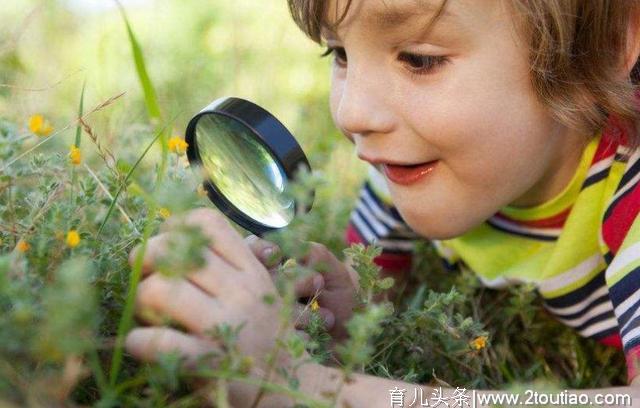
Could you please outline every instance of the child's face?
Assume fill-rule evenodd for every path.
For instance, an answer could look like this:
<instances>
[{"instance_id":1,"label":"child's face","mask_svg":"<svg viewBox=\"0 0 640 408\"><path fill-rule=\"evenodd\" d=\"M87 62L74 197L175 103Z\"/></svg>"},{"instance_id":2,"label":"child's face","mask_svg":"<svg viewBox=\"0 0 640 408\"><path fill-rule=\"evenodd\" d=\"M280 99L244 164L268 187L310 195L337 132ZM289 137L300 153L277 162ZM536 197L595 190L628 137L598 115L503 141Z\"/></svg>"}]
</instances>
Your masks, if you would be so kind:
<instances>
[{"instance_id":1,"label":"child's face","mask_svg":"<svg viewBox=\"0 0 640 408\"><path fill-rule=\"evenodd\" d=\"M511 15L499 0L449 0L446 9L447 15L440 16L427 37L421 34L441 0L354 0L344 21L333 34L323 29L323 34L329 47L336 47L332 76L331 109L335 123L356 146L357 154L364 159L379 163L417 164L437 160L431 171L411 182L386 179L394 202L410 227L427 237L444 239L462 234L487 219L505 205L530 206L544 202L562 191L570 180L579 162L584 135L579 135L558 123L537 99L530 81L527 44L516 34ZM345 2L333 0L329 12L331 17L342 11Z\"/></svg>"}]
</instances>

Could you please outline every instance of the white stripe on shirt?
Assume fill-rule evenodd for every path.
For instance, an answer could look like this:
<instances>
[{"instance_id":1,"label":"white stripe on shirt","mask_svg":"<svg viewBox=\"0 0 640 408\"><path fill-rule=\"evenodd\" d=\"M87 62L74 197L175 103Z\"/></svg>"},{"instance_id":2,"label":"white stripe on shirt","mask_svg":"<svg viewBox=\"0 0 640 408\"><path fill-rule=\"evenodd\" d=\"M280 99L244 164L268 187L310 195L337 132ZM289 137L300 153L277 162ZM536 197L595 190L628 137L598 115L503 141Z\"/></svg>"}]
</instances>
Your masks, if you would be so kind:
<instances>
[{"instance_id":1,"label":"white stripe on shirt","mask_svg":"<svg viewBox=\"0 0 640 408\"><path fill-rule=\"evenodd\" d=\"M602 257L598 252L597 254L593 255L575 267L565 272L540 282L539 287L541 292L551 292L560 289L578 281L592 273L600 264Z\"/></svg>"}]
</instances>

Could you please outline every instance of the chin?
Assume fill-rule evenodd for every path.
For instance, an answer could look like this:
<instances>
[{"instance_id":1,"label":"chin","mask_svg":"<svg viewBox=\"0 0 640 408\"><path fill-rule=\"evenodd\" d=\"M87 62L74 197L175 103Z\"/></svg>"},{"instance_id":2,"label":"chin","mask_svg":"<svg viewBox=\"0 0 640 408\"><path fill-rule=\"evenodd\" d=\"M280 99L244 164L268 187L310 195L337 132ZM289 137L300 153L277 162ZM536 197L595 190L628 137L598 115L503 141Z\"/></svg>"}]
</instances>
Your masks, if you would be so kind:
<instances>
[{"instance_id":1,"label":"chin","mask_svg":"<svg viewBox=\"0 0 640 408\"><path fill-rule=\"evenodd\" d=\"M481 224L484 220L477 221L453 215L445 216L432 216L434 215L406 212L398 209L406 223L411 227L413 231L428 239L443 240L455 238L464 234Z\"/></svg>"}]
</instances>

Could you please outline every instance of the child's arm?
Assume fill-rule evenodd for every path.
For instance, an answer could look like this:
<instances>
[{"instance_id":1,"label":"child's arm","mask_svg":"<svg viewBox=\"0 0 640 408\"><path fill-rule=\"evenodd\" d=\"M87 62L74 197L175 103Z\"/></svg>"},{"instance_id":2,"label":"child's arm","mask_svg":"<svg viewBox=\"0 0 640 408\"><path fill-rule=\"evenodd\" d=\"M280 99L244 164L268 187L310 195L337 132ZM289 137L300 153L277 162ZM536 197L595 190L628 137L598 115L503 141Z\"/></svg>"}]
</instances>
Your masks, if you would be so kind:
<instances>
[{"instance_id":1,"label":"child's arm","mask_svg":"<svg viewBox=\"0 0 640 408\"><path fill-rule=\"evenodd\" d=\"M361 374L353 374L353 380L340 387L342 379L339 369L315 365L308 365L301 370L301 390L306 393L319 399L337 389L341 389L335 407L391 407L391 390L405 390L403 407L421 407L419 400L411 405L416 396L428 399L433 405L428 406L473 407L506 406L524 406L529 405L546 406L546 404L531 404L534 398L533 392L553 394L553 392L539 389L528 392L521 392L518 396L518 403L507 403L505 398L501 404L498 399L493 403L488 403L487 397L491 395L507 395L512 397L516 394L495 390L471 390L455 389L430 385L419 385ZM640 385L634 385L628 386L604 388L600 389L560 390L556 391L556 398L561 394L587 395L594 404L589 406L637 406L640 402ZM618 396L618 404L606 405L602 403L595 404L598 398L603 395ZM441 391L441 403L437 405L433 403ZM631 404L624 401L627 396L631 399ZM577 405L566 403L557 406ZM458 405L454 404L458 397Z\"/></svg>"}]
</instances>

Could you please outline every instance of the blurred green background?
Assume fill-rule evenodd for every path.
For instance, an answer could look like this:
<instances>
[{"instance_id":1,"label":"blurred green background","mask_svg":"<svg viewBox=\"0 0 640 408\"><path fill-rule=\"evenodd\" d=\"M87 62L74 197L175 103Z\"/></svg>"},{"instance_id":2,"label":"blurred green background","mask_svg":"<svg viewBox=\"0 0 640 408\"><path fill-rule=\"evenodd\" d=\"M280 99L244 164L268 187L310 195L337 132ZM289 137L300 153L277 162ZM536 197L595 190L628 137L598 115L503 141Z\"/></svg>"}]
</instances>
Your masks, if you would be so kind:
<instances>
[{"instance_id":1,"label":"blurred green background","mask_svg":"<svg viewBox=\"0 0 640 408\"><path fill-rule=\"evenodd\" d=\"M330 58L320 59L323 49L304 36L290 18L285 0L123 0L123 5L143 51L149 74L156 90L164 118L177 117L171 134L183 135L185 126L191 116L214 99L223 96L237 96L255 101L273 113L296 135L311 158L314 169L324 170L332 184L324 194L355 194L365 167L358 162L349 143L336 130L329 114ZM26 134L28 117L39 112L52 122L55 130L68 129L57 134L37 151L66 151L73 142L76 115L82 84L86 79L85 112L122 92L127 93L111 105L91 115L88 121L102 143L115 153L117 159L133 161L148 142L148 134L142 137L140 131L150 126L125 26L114 0L10 0L2 3L0 14L0 116L21 126ZM156 148L145 161L157 161L160 148ZM91 156L92 145L84 143L83 155Z\"/></svg>"}]
</instances>

